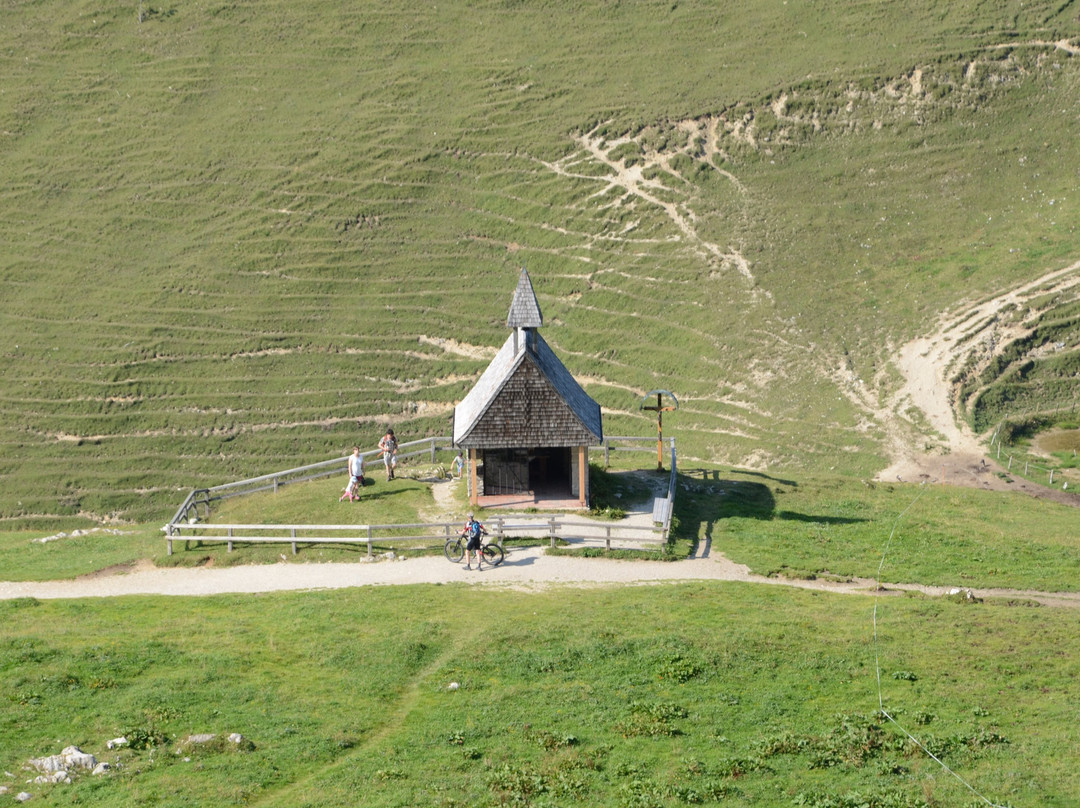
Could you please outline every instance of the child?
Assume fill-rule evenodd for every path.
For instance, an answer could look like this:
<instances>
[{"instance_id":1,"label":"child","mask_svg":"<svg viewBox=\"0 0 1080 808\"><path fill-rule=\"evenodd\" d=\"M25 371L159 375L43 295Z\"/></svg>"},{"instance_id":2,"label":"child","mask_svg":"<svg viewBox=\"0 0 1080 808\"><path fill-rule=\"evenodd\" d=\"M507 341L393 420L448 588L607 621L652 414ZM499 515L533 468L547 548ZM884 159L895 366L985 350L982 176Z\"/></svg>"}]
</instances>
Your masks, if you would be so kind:
<instances>
[{"instance_id":1,"label":"child","mask_svg":"<svg viewBox=\"0 0 1080 808\"><path fill-rule=\"evenodd\" d=\"M343 495L339 498L339 502L348 498L350 502L360 500L360 490L364 483L363 466L363 459L360 455L360 450L359 446L354 446L353 451L348 460L349 481L344 491Z\"/></svg>"}]
</instances>

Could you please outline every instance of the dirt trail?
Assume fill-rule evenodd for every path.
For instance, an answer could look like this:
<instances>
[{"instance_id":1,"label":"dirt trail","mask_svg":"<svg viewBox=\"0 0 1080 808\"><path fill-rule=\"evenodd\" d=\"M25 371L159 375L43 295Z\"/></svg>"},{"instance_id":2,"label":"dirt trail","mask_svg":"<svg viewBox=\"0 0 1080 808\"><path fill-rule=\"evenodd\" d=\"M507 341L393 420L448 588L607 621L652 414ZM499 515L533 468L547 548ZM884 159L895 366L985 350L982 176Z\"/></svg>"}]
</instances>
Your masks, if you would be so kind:
<instances>
[{"instance_id":1,"label":"dirt trail","mask_svg":"<svg viewBox=\"0 0 1080 808\"><path fill-rule=\"evenodd\" d=\"M664 212L685 239L719 267L736 271L745 279L755 295L772 296L757 287L749 262L737 247L718 244L702 236L686 190L687 183L671 165L671 158L681 152L662 153L647 149L640 157L641 161L628 165L625 157L620 156L619 148L631 143L640 144L640 135L607 139L595 129L575 138L580 150L554 162L538 161L555 174L597 184L598 190L591 196L600 198L613 191L628 199L638 200ZM715 169L713 159L719 152L714 132L705 140L706 158L702 163L710 166L731 183L739 194L746 194L745 186L730 172ZM687 140L698 133L698 123L690 121L679 126ZM596 165L602 165L607 171L599 175L591 169ZM623 235L638 226L636 222L630 225ZM662 169L662 176L654 176L655 169ZM581 164L589 166L589 170L578 170Z\"/></svg>"},{"instance_id":2,"label":"dirt trail","mask_svg":"<svg viewBox=\"0 0 1080 808\"><path fill-rule=\"evenodd\" d=\"M44 599L94 598L136 595L201 596L218 594L330 589L364 586L453 583L518 590L539 590L559 586L584 587L651 585L680 581L729 581L788 587L835 593L885 596L915 591L930 596L958 596L1001 599L1066 608L1080 608L1080 593L1058 593L908 584L887 584L881 587L872 579L804 580L765 577L712 551L710 542L699 545L697 557L677 562L622 560L547 555L543 547L511 548L503 565L482 572L468 571L440 556L378 557L371 561L344 563L286 563L218 568L156 568L148 559L133 565L120 565L70 580L35 582L0 582L0 600L29 597ZM460 480L432 482L433 506L423 517L432 521L449 521L461 518ZM650 502L627 507L627 524L651 525ZM604 546L603 525L593 535L576 540L578 546ZM516 524L531 517L515 514Z\"/></svg>"},{"instance_id":3,"label":"dirt trail","mask_svg":"<svg viewBox=\"0 0 1080 808\"><path fill-rule=\"evenodd\" d=\"M929 596L994 598L1066 608L1080 608L1080 593L1054 593L908 584L880 585L872 579L804 580L768 577L752 573L749 568L712 551L711 542L699 544L696 557L676 562L551 556L540 546L509 548L503 565L478 573L449 562L442 556L386 556L367 561L344 563L287 563L216 568L157 568L148 559L133 565L120 565L71 580L36 582L0 582L0 600L28 597L43 599L112 597L134 595L201 596L218 594L330 589L366 586L451 583L528 591L560 586L583 587L650 585L681 581L730 581L797 588L831 593L885 596L917 591ZM437 521L460 519L461 505L457 495L461 480L433 482L434 503L429 517ZM651 525L650 502L627 507L626 524ZM593 535L574 540L576 546L604 546L603 525ZM515 524L529 519L528 515L514 514Z\"/></svg>"},{"instance_id":4,"label":"dirt trail","mask_svg":"<svg viewBox=\"0 0 1080 808\"><path fill-rule=\"evenodd\" d=\"M854 579L845 581L795 580L754 575L748 568L722 557L701 557L679 562L634 561L547 555L542 547L511 548L503 565L477 573L438 556L421 556L354 563L299 564L287 563L207 569L179 568L156 568L147 563L116 574L87 576L74 580L39 582L0 582L0 600L30 597L41 599L94 598L134 595L200 596L219 594L331 589L366 586L451 583L528 591L560 586L583 587L650 585L681 581L730 581L789 587L842 594L887 596L915 590L930 596L962 595L977 598L997 598L1067 608L1080 608L1080 593L1051 593L958 587L931 587L909 584L888 584L881 588L871 579Z\"/></svg>"},{"instance_id":5,"label":"dirt trail","mask_svg":"<svg viewBox=\"0 0 1080 808\"><path fill-rule=\"evenodd\" d=\"M1075 290L1080 286L1080 261L992 298L943 315L936 333L909 342L896 352L896 363L904 378L902 387L871 413L879 423L889 425L893 463L877 475L878 480L912 482L933 481L998 490L1016 490L1073 505L1080 505L1080 496L1020 481L1010 482L997 474L1002 470L986 454L980 437L955 416L955 390L949 380L971 356L978 355L986 359L998 355L1012 340L1028 331L1023 317L1011 321L1003 315L1014 310L1022 312L1035 297ZM915 408L940 437L944 447L941 453L921 454L913 450L910 408ZM868 403L863 399L858 402L865 407Z\"/></svg>"}]
</instances>

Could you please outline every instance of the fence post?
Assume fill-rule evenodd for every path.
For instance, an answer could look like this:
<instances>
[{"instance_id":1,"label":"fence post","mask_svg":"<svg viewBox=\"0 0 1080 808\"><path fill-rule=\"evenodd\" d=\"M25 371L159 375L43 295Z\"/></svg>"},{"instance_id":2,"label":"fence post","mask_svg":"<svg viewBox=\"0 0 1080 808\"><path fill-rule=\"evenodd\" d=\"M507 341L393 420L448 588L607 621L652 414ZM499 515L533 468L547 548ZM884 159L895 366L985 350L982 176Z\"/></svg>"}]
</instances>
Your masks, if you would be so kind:
<instances>
[{"instance_id":1,"label":"fence post","mask_svg":"<svg viewBox=\"0 0 1080 808\"><path fill-rule=\"evenodd\" d=\"M171 556L173 553L173 528L171 524L167 528L166 534L167 536L167 554Z\"/></svg>"},{"instance_id":2,"label":"fence post","mask_svg":"<svg viewBox=\"0 0 1080 808\"><path fill-rule=\"evenodd\" d=\"M1049 480L1049 484L1053 486L1054 470L1050 469Z\"/></svg>"},{"instance_id":3,"label":"fence post","mask_svg":"<svg viewBox=\"0 0 1080 808\"><path fill-rule=\"evenodd\" d=\"M373 557L372 536L372 529L371 525L367 525L367 557L370 561Z\"/></svg>"},{"instance_id":4,"label":"fence post","mask_svg":"<svg viewBox=\"0 0 1080 808\"><path fill-rule=\"evenodd\" d=\"M606 536L606 548L609 552L611 549L611 525L605 526Z\"/></svg>"},{"instance_id":5,"label":"fence post","mask_svg":"<svg viewBox=\"0 0 1080 808\"><path fill-rule=\"evenodd\" d=\"M278 492L279 482L279 478L275 475L273 479L273 490L275 494Z\"/></svg>"},{"instance_id":6,"label":"fence post","mask_svg":"<svg viewBox=\"0 0 1080 808\"><path fill-rule=\"evenodd\" d=\"M233 528L229 527L228 530L228 534L229 540L227 543L227 550L230 554L233 550L233 542L230 540L233 536Z\"/></svg>"},{"instance_id":7,"label":"fence post","mask_svg":"<svg viewBox=\"0 0 1080 808\"><path fill-rule=\"evenodd\" d=\"M550 547L555 549L556 543L556 537L557 529L555 516L550 516L549 521Z\"/></svg>"},{"instance_id":8,"label":"fence post","mask_svg":"<svg viewBox=\"0 0 1080 808\"><path fill-rule=\"evenodd\" d=\"M290 535L293 540L291 543L292 554L297 556L297 544L295 540L296 536L296 529L291 527Z\"/></svg>"},{"instance_id":9,"label":"fence post","mask_svg":"<svg viewBox=\"0 0 1080 808\"><path fill-rule=\"evenodd\" d=\"M500 548L504 548L504 517L500 516L496 518L496 529L497 543Z\"/></svg>"},{"instance_id":10,"label":"fence post","mask_svg":"<svg viewBox=\"0 0 1080 808\"><path fill-rule=\"evenodd\" d=\"M605 469L610 467L610 441L606 436L604 439L605 465Z\"/></svg>"},{"instance_id":11,"label":"fence post","mask_svg":"<svg viewBox=\"0 0 1080 808\"><path fill-rule=\"evenodd\" d=\"M436 461L436 441L434 437L432 437L430 442L431 444L431 457L430 461L433 466Z\"/></svg>"}]
</instances>

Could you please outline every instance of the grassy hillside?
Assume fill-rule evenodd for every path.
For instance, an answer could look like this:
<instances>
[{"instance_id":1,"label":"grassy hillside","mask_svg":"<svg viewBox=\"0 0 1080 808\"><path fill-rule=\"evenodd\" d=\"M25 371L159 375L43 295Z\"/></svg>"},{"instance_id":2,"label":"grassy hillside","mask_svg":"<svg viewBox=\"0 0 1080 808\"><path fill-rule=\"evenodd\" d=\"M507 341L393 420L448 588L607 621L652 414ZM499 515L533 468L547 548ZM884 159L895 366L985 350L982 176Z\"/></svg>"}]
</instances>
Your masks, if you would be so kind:
<instances>
[{"instance_id":1,"label":"grassy hillside","mask_svg":"<svg viewBox=\"0 0 1080 808\"><path fill-rule=\"evenodd\" d=\"M448 433L450 413L505 336L504 319L519 268L527 265L545 314L545 337L603 407L611 434L651 434L651 420L636 411L639 395L657 386L675 391L684 407L667 421L685 456L754 467L824 468L866 476L884 465L884 429L847 387L886 391L896 382L889 351L908 337L928 331L940 311L1038 277L1077 258L1080 62L1051 43L1080 36L1076 3L1039 2L996 8L978 2L878 4L748 2L732 8L679 2L473 3L183 2L162 6L49 1L8 3L0 20L0 233L0 521L10 527L160 518L176 504L177 491L346 453L353 443L373 444L388 422L405 438ZM1074 390L1066 383L1039 407L1063 407ZM1045 322L1067 301L1049 300Z\"/></svg>"},{"instance_id":2,"label":"grassy hillside","mask_svg":"<svg viewBox=\"0 0 1080 808\"><path fill-rule=\"evenodd\" d=\"M918 808L985 805L1074 806L1080 782L1068 751L1077 741L1073 687L1078 638L1071 610L907 598L836 597L749 584L691 584L503 593L471 587L380 587L338 591L201 598L121 598L105 601L1 601L0 669L7 697L0 701L0 757L2 782L49 805L268 806L572 806L671 808L687 805ZM24 785L21 768L28 759L57 753L71 743L113 764L112 773L55 786ZM139 747L109 751L104 742L123 734ZM217 733L216 742L192 746L184 740L195 733ZM951 768L948 772L916 746L916 740ZM224 741L230 732L244 735L243 745Z\"/></svg>"}]
</instances>

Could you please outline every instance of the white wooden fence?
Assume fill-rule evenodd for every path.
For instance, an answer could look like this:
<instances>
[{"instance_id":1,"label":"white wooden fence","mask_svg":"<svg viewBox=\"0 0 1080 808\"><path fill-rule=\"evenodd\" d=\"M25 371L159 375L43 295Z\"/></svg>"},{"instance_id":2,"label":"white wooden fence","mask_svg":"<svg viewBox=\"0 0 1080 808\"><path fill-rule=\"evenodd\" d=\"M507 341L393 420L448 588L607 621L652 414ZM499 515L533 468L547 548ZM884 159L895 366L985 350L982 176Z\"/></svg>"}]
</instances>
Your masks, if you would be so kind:
<instances>
[{"instance_id":1,"label":"white wooden fence","mask_svg":"<svg viewBox=\"0 0 1080 808\"><path fill-rule=\"evenodd\" d=\"M1047 485L1053 488L1055 474L1063 472L1061 467L1054 468L1040 465L1033 462L1026 457L1023 461L1023 476L1028 479L1031 468L1049 475ZM998 426L990 440L990 446L997 445L996 458L999 464L1002 460L1003 449L999 434L1002 428ZM1012 473L1015 458L1006 448L1005 453L1007 461L1006 470ZM1019 461L1016 461L1017 469L1019 469Z\"/></svg>"},{"instance_id":2,"label":"white wooden fence","mask_svg":"<svg viewBox=\"0 0 1080 808\"><path fill-rule=\"evenodd\" d=\"M227 544L229 553L237 543L270 543L289 544L295 555L299 544L366 544L369 558L373 555L375 542L381 545L428 543L440 545L462 528L459 523L410 523L377 525L249 524L216 524L200 521L209 517L211 503L232 497L264 491L276 491L281 486L342 473L346 458L334 459L208 488L193 489L164 528L169 556L173 553L173 541ZM506 538L546 536L554 548L557 540L586 543L603 541L605 548L611 549L612 541L664 545L669 537L675 496L676 472L675 440L670 438L671 466L667 496L654 498L651 527L586 520L561 515L498 517L490 522L489 531L501 547ZM434 465L439 451L455 451L450 438L436 437L400 444L398 458L426 455ZM608 441L651 442L654 438L605 438L605 460L611 451L644 451L636 447L624 448ZM366 464L381 454L375 450L362 453Z\"/></svg>"},{"instance_id":3,"label":"white wooden fence","mask_svg":"<svg viewBox=\"0 0 1080 808\"><path fill-rule=\"evenodd\" d=\"M375 544L391 547L406 544L412 547L441 546L448 540L456 537L463 526L461 522L357 525L269 524L214 524L208 523L176 524L166 535L168 554L172 555L174 542L205 544L225 544L231 553L235 544L252 543L289 544L293 555L297 554L299 545L332 543L366 545L368 558L373 557ZM647 544L661 546L667 541L663 525L639 526L589 521L559 515L498 517L485 523L493 542L502 547L508 538L546 538L553 548L560 539L572 544L602 544L610 550L614 541L636 545Z\"/></svg>"},{"instance_id":4,"label":"white wooden fence","mask_svg":"<svg viewBox=\"0 0 1080 808\"><path fill-rule=\"evenodd\" d=\"M208 516L211 502L266 491L276 491L282 486L346 473L348 456L312 464L207 488L193 489L174 515L169 525L175 525ZM421 456L428 458L433 465L438 461L438 452L455 451L450 437L432 437L400 444L397 455L399 459ZM360 453L366 469L376 463L381 463L381 452L376 449Z\"/></svg>"}]
</instances>

